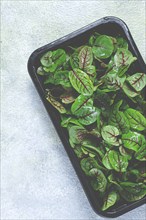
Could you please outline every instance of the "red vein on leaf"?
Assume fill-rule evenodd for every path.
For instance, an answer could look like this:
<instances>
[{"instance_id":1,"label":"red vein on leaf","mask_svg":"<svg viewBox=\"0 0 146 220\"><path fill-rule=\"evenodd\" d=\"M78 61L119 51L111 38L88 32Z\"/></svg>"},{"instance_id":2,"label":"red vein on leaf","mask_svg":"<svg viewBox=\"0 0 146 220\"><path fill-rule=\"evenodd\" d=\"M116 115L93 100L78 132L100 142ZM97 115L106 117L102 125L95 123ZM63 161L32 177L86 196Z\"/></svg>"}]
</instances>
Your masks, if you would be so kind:
<instances>
[{"instance_id":1,"label":"red vein on leaf","mask_svg":"<svg viewBox=\"0 0 146 220\"><path fill-rule=\"evenodd\" d=\"M83 69L84 69L86 61L86 59L88 50L87 48L85 55L83 59L84 59L83 64Z\"/></svg>"},{"instance_id":2,"label":"red vein on leaf","mask_svg":"<svg viewBox=\"0 0 146 220\"><path fill-rule=\"evenodd\" d=\"M144 75L144 73L142 73L142 75L136 80L132 83L132 85L136 84L139 80L140 82L140 80Z\"/></svg>"},{"instance_id":3,"label":"red vein on leaf","mask_svg":"<svg viewBox=\"0 0 146 220\"><path fill-rule=\"evenodd\" d=\"M87 103L90 98L86 99L75 111L76 112L77 111L83 106Z\"/></svg>"},{"instance_id":4,"label":"red vein on leaf","mask_svg":"<svg viewBox=\"0 0 146 220\"><path fill-rule=\"evenodd\" d=\"M74 70L72 71L73 73L80 82L88 92L90 92L86 86L81 80L75 72Z\"/></svg>"}]
</instances>

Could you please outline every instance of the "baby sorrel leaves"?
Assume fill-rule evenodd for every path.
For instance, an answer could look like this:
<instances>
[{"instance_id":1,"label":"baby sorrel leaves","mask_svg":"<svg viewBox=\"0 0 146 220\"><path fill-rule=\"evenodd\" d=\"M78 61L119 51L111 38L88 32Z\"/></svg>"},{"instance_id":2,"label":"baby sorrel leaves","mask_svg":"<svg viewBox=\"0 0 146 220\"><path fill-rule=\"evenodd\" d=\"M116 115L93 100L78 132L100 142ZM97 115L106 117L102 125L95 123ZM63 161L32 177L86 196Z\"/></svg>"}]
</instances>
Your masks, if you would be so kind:
<instances>
[{"instance_id":1,"label":"baby sorrel leaves","mask_svg":"<svg viewBox=\"0 0 146 220\"><path fill-rule=\"evenodd\" d=\"M82 111L82 109L86 109L87 107L91 107L93 106L93 102L92 98L87 96L81 95L79 96L78 96L74 102L71 107L71 110L74 115L78 115L78 112Z\"/></svg>"},{"instance_id":2,"label":"baby sorrel leaves","mask_svg":"<svg viewBox=\"0 0 146 220\"><path fill-rule=\"evenodd\" d=\"M85 128L78 126L73 126L69 127L69 136L73 143L78 144L80 144L85 138L87 134L87 130L86 132Z\"/></svg>"},{"instance_id":3,"label":"baby sorrel leaves","mask_svg":"<svg viewBox=\"0 0 146 220\"><path fill-rule=\"evenodd\" d=\"M46 54L42 56L41 60L40 60L42 65L43 65L44 68L45 66L45 71L48 72L53 72L66 61L66 54L64 50L63 49L59 49L57 50L52 52L52 51L47 52Z\"/></svg>"},{"instance_id":4,"label":"baby sorrel leaves","mask_svg":"<svg viewBox=\"0 0 146 220\"><path fill-rule=\"evenodd\" d=\"M79 68L79 60L78 53L76 50L70 57L70 64L72 68L72 69Z\"/></svg>"},{"instance_id":5,"label":"baby sorrel leaves","mask_svg":"<svg viewBox=\"0 0 146 220\"><path fill-rule=\"evenodd\" d=\"M92 64L93 60L92 48L88 46L85 46L80 50L79 55L79 68L84 69Z\"/></svg>"},{"instance_id":6,"label":"baby sorrel leaves","mask_svg":"<svg viewBox=\"0 0 146 220\"><path fill-rule=\"evenodd\" d=\"M120 77L115 73L109 73L109 74L105 76L105 83L107 87L108 88L113 91L115 91L123 88L123 85L126 79L126 78L125 76L121 77Z\"/></svg>"},{"instance_id":7,"label":"baby sorrel leaves","mask_svg":"<svg viewBox=\"0 0 146 220\"><path fill-rule=\"evenodd\" d=\"M53 106L61 113L63 114L66 113L66 110L62 104L56 100L55 99L50 93L49 91L46 97L46 98L52 105Z\"/></svg>"},{"instance_id":8,"label":"baby sorrel leaves","mask_svg":"<svg viewBox=\"0 0 146 220\"><path fill-rule=\"evenodd\" d=\"M73 70L69 72L69 78L72 85L75 90L79 93L85 95L92 95L94 90L94 87L92 82L87 74L79 69L73 69Z\"/></svg>"},{"instance_id":9,"label":"baby sorrel leaves","mask_svg":"<svg viewBox=\"0 0 146 220\"><path fill-rule=\"evenodd\" d=\"M146 84L146 74L142 72L135 72L135 67L133 63L136 59L129 49L127 40L119 36L114 36L101 35L98 33L93 33L86 42L78 47L67 45L70 47L59 48L55 50L49 51L42 55L39 66L36 71L39 78L41 78L40 82L46 91L46 99L60 114L60 124L68 133L68 147L71 147L79 161L83 174L87 176L87 180L94 191L96 191L101 200L101 210L105 211L115 205L118 200L132 202L142 199L146 194L146 187L145 183L146 171L143 164L146 160L146 142L145 138L146 132L145 103L144 91Z\"/></svg>"},{"instance_id":10,"label":"baby sorrel leaves","mask_svg":"<svg viewBox=\"0 0 146 220\"><path fill-rule=\"evenodd\" d=\"M137 73L131 76L127 77L127 80L132 87L137 91L139 92L140 91L146 86L146 74L142 73Z\"/></svg>"},{"instance_id":11,"label":"baby sorrel leaves","mask_svg":"<svg viewBox=\"0 0 146 220\"><path fill-rule=\"evenodd\" d=\"M130 66L136 59L128 49L122 48L118 48L116 53L109 63L109 67L117 73L119 77L123 76L124 73L128 70Z\"/></svg>"},{"instance_id":12,"label":"baby sorrel leaves","mask_svg":"<svg viewBox=\"0 0 146 220\"><path fill-rule=\"evenodd\" d=\"M72 114L76 116L77 117L79 122L84 125L88 125L91 124L97 120L97 116L99 116L100 112L100 111L93 106L93 101L90 97L81 95L80 96L79 95L73 104L71 108Z\"/></svg>"},{"instance_id":13,"label":"baby sorrel leaves","mask_svg":"<svg viewBox=\"0 0 146 220\"><path fill-rule=\"evenodd\" d=\"M102 136L104 140L108 143L112 145L117 146L120 144L118 140L119 130L115 127L110 125L106 125L108 126L103 127L101 133Z\"/></svg>"},{"instance_id":14,"label":"baby sorrel leaves","mask_svg":"<svg viewBox=\"0 0 146 220\"><path fill-rule=\"evenodd\" d=\"M90 176L94 176L92 171L94 170L92 169L96 169L96 170L100 169L100 167L97 161L96 160L96 159L89 157L87 158L82 159L80 163L81 165L82 170L84 171L86 175Z\"/></svg>"},{"instance_id":15,"label":"baby sorrel leaves","mask_svg":"<svg viewBox=\"0 0 146 220\"><path fill-rule=\"evenodd\" d=\"M130 108L128 108L125 112L125 114L129 121L130 125L131 128L139 131L142 131L146 129L146 118L138 111L134 109Z\"/></svg>"},{"instance_id":16,"label":"baby sorrel leaves","mask_svg":"<svg viewBox=\"0 0 146 220\"><path fill-rule=\"evenodd\" d=\"M126 182L121 182L120 185L123 188L120 191L121 196L127 201L129 202L136 201L142 198L146 195L146 185L142 183L138 183Z\"/></svg>"},{"instance_id":17,"label":"baby sorrel leaves","mask_svg":"<svg viewBox=\"0 0 146 220\"><path fill-rule=\"evenodd\" d=\"M143 144L138 150L135 154L136 155L134 155L136 159L142 161L146 161L146 146L145 148L146 144L146 140Z\"/></svg>"},{"instance_id":18,"label":"baby sorrel leaves","mask_svg":"<svg viewBox=\"0 0 146 220\"><path fill-rule=\"evenodd\" d=\"M105 211L106 210L115 204L118 198L118 196L117 192L113 191L112 191L104 198L104 202L102 207L102 211Z\"/></svg>"},{"instance_id":19,"label":"baby sorrel leaves","mask_svg":"<svg viewBox=\"0 0 146 220\"><path fill-rule=\"evenodd\" d=\"M110 57L113 52L114 48L112 39L109 37L105 35L100 35L102 36L98 36L95 41L94 43L93 50L92 48L95 58L104 59Z\"/></svg>"},{"instance_id":20,"label":"baby sorrel leaves","mask_svg":"<svg viewBox=\"0 0 146 220\"><path fill-rule=\"evenodd\" d=\"M100 191L98 192L104 193L106 189L107 184L107 180L104 174L101 170L94 168L89 171L91 176L93 177L92 182L91 180L91 184L93 188L95 191Z\"/></svg>"},{"instance_id":21,"label":"baby sorrel leaves","mask_svg":"<svg viewBox=\"0 0 146 220\"><path fill-rule=\"evenodd\" d=\"M82 108L79 112L78 110L78 115L77 117L79 122L84 125L89 125L93 123L97 120L97 116L99 116L100 112L99 110L94 107L88 107L86 108Z\"/></svg>"},{"instance_id":22,"label":"baby sorrel leaves","mask_svg":"<svg viewBox=\"0 0 146 220\"><path fill-rule=\"evenodd\" d=\"M109 124L114 126L118 128L121 133L127 133L129 131L130 127L129 122L127 118L124 113L118 110L116 106L116 104L113 110L110 115L109 120Z\"/></svg>"},{"instance_id":23,"label":"baby sorrel leaves","mask_svg":"<svg viewBox=\"0 0 146 220\"><path fill-rule=\"evenodd\" d=\"M112 169L118 172L126 172L127 167L128 165L128 161L126 157L120 155L117 151L111 150L109 150L104 157L102 161L104 165L107 169L112 170Z\"/></svg>"},{"instance_id":24,"label":"baby sorrel leaves","mask_svg":"<svg viewBox=\"0 0 146 220\"><path fill-rule=\"evenodd\" d=\"M124 147L125 147L132 150L137 152L141 146L145 143L145 139L143 135L139 133L130 131L127 133L122 135L122 140Z\"/></svg>"}]
</instances>

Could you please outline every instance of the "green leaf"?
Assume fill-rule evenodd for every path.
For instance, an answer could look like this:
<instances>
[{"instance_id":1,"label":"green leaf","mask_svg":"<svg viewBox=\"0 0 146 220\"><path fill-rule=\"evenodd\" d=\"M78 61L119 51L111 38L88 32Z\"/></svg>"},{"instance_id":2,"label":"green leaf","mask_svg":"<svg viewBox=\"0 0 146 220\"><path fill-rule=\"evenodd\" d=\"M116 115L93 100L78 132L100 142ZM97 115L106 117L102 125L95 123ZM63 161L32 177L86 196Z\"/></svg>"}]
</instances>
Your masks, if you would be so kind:
<instances>
[{"instance_id":1,"label":"green leaf","mask_svg":"<svg viewBox=\"0 0 146 220\"><path fill-rule=\"evenodd\" d=\"M142 183L138 183L126 182L121 182L120 185L122 188L122 190L120 192L121 196L127 201L129 202L133 202L141 199L146 195L146 185Z\"/></svg>"},{"instance_id":2,"label":"green leaf","mask_svg":"<svg viewBox=\"0 0 146 220\"><path fill-rule=\"evenodd\" d=\"M81 159L82 158L83 158L85 154L84 153L82 150L81 146L80 145L76 145L75 144L74 151L77 157Z\"/></svg>"},{"instance_id":3,"label":"green leaf","mask_svg":"<svg viewBox=\"0 0 146 220\"><path fill-rule=\"evenodd\" d=\"M132 97L132 98L137 96L140 94L137 92L129 85L127 84L129 83L125 82L122 87L122 88L124 92L128 97Z\"/></svg>"},{"instance_id":4,"label":"green leaf","mask_svg":"<svg viewBox=\"0 0 146 220\"><path fill-rule=\"evenodd\" d=\"M107 88L108 88L114 91L114 90L118 90L123 88L124 83L126 79L126 76L120 77L114 72L110 72L112 73L108 73L105 77L105 81Z\"/></svg>"},{"instance_id":5,"label":"green leaf","mask_svg":"<svg viewBox=\"0 0 146 220\"><path fill-rule=\"evenodd\" d=\"M81 95L80 96L79 95L73 104L72 103L71 109L72 113L77 116L80 123L86 125L88 125L96 121L97 119L98 114L100 114L100 112L94 107L93 106L93 100L89 97Z\"/></svg>"},{"instance_id":6,"label":"green leaf","mask_svg":"<svg viewBox=\"0 0 146 220\"><path fill-rule=\"evenodd\" d=\"M94 156L96 155L89 150L85 148L87 147L82 146L81 148L84 154L89 156L92 157L96 157Z\"/></svg>"},{"instance_id":7,"label":"green leaf","mask_svg":"<svg viewBox=\"0 0 146 220\"><path fill-rule=\"evenodd\" d=\"M63 93L60 97L60 98L62 101L62 103L69 104L73 102L74 102L75 98L75 96L72 90L66 90L65 93Z\"/></svg>"},{"instance_id":8,"label":"green leaf","mask_svg":"<svg viewBox=\"0 0 146 220\"><path fill-rule=\"evenodd\" d=\"M113 150L109 151L109 157L110 163L113 169L118 172L126 172L127 167L128 165L128 161L126 157L122 156L117 152Z\"/></svg>"},{"instance_id":9,"label":"green leaf","mask_svg":"<svg viewBox=\"0 0 146 220\"><path fill-rule=\"evenodd\" d=\"M56 100L55 99L50 93L49 91L46 97L47 101L49 101L52 105L54 107L62 114L66 113L66 110L62 104Z\"/></svg>"},{"instance_id":10,"label":"green leaf","mask_svg":"<svg viewBox=\"0 0 146 220\"><path fill-rule=\"evenodd\" d=\"M55 72L54 75L55 83L53 84L60 85L61 85L67 88L68 88L72 87L69 79L69 71L65 71L59 70Z\"/></svg>"},{"instance_id":11,"label":"green leaf","mask_svg":"<svg viewBox=\"0 0 146 220\"><path fill-rule=\"evenodd\" d=\"M94 177L93 181L92 179L91 181L91 185L95 191L98 191L102 193L105 192L107 185L107 180L104 174L101 170L94 168L89 171L90 175Z\"/></svg>"},{"instance_id":12,"label":"green leaf","mask_svg":"<svg viewBox=\"0 0 146 220\"><path fill-rule=\"evenodd\" d=\"M66 59L64 63L62 64L61 68L62 70L66 70L70 69L70 57L67 53L66 55Z\"/></svg>"},{"instance_id":13,"label":"green leaf","mask_svg":"<svg viewBox=\"0 0 146 220\"><path fill-rule=\"evenodd\" d=\"M41 64L46 67L50 67L52 64L52 58L51 60L52 55L52 51L48 51L50 52L45 53L40 60Z\"/></svg>"},{"instance_id":14,"label":"green leaf","mask_svg":"<svg viewBox=\"0 0 146 220\"><path fill-rule=\"evenodd\" d=\"M72 142L76 144L80 144L87 136L87 132L83 127L77 126L76 125L74 126L69 127L68 132L69 130L69 136Z\"/></svg>"},{"instance_id":15,"label":"green leaf","mask_svg":"<svg viewBox=\"0 0 146 220\"><path fill-rule=\"evenodd\" d=\"M145 140L144 136L143 135L136 132L129 131L127 134L123 134L122 136L122 140L124 147L125 147L132 150L137 152L142 145L144 144Z\"/></svg>"},{"instance_id":16,"label":"green leaf","mask_svg":"<svg viewBox=\"0 0 146 220\"><path fill-rule=\"evenodd\" d=\"M54 77L54 73L48 73L46 80L45 79L44 84L52 84L56 85L55 78Z\"/></svg>"},{"instance_id":17,"label":"green leaf","mask_svg":"<svg viewBox=\"0 0 146 220\"><path fill-rule=\"evenodd\" d=\"M104 155L100 148L96 145L92 143L87 143L87 141L83 141L82 146L83 144L83 149L90 153L97 155L100 155L101 159L102 157L103 159Z\"/></svg>"},{"instance_id":18,"label":"green leaf","mask_svg":"<svg viewBox=\"0 0 146 220\"><path fill-rule=\"evenodd\" d=\"M50 83L56 85L61 85L66 88L68 88L72 87L69 79L69 73L70 72L66 71L59 70L54 73L48 73L47 76L46 81L45 79L44 84L48 84Z\"/></svg>"},{"instance_id":19,"label":"green leaf","mask_svg":"<svg viewBox=\"0 0 146 220\"><path fill-rule=\"evenodd\" d=\"M109 68L113 67L112 68L112 72L114 70L117 74L118 72L118 76L122 77L124 73L127 72L127 71L132 63L136 60L138 59L135 57L133 57L132 53L127 49L122 48L118 48L116 53L112 59L109 64Z\"/></svg>"},{"instance_id":20,"label":"green leaf","mask_svg":"<svg viewBox=\"0 0 146 220\"><path fill-rule=\"evenodd\" d=\"M146 142L144 142L144 143L138 150L135 154L136 155L134 155L137 160L142 161L146 161Z\"/></svg>"},{"instance_id":21,"label":"green leaf","mask_svg":"<svg viewBox=\"0 0 146 220\"><path fill-rule=\"evenodd\" d=\"M87 176L93 176L93 173L91 172L90 171L94 168L98 170L100 169L100 165L99 167L97 160L96 162L96 159L88 157L89 158L85 158L81 160L80 164L82 169L85 173Z\"/></svg>"},{"instance_id":22,"label":"green leaf","mask_svg":"<svg viewBox=\"0 0 146 220\"><path fill-rule=\"evenodd\" d=\"M52 60L55 66L56 64L57 67L62 65L66 60L66 54L64 50L62 49L58 49L52 52Z\"/></svg>"},{"instance_id":23,"label":"green leaf","mask_svg":"<svg viewBox=\"0 0 146 220\"><path fill-rule=\"evenodd\" d=\"M123 112L119 111L117 111L113 109L113 111L111 112L108 124L111 125L112 125L116 127L123 133L127 133L129 131L130 127L129 122L127 118Z\"/></svg>"},{"instance_id":24,"label":"green leaf","mask_svg":"<svg viewBox=\"0 0 146 220\"><path fill-rule=\"evenodd\" d=\"M79 58L79 68L84 70L84 69L92 64L93 60L93 56L91 47L87 46L84 46L80 51L78 56Z\"/></svg>"},{"instance_id":25,"label":"green leaf","mask_svg":"<svg viewBox=\"0 0 146 220\"><path fill-rule=\"evenodd\" d=\"M113 191L109 192L109 194L105 197L104 202L102 207L102 211L105 211L106 210L115 204L118 198L118 196L117 192Z\"/></svg>"},{"instance_id":26,"label":"green leaf","mask_svg":"<svg viewBox=\"0 0 146 220\"><path fill-rule=\"evenodd\" d=\"M83 108L79 111L78 112L78 120L81 124L85 125L89 125L93 123L97 120L97 118L100 114L100 110L94 107L86 107L88 108Z\"/></svg>"},{"instance_id":27,"label":"green leaf","mask_svg":"<svg viewBox=\"0 0 146 220\"><path fill-rule=\"evenodd\" d=\"M72 69L79 68L79 56L78 58L79 53L76 51L71 55L70 60L70 62Z\"/></svg>"},{"instance_id":28,"label":"green leaf","mask_svg":"<svg viewBox=\"0 0 146 220\"><path fill-rule=\"evenodd\" d=\"M40 60L41 64L45 67L46 67L45 71L48 72L54 72L57 68L58 67L62 65L66 60L66 54L64 50L62 49L58 49L54 51L50 51L43 55L41 59Z\"/></svg>"},{"instance_id":29,"label":"green leaf","mask_svg":"<svg viewBox=\"0 0 146 220\"><path fill-rule=\"evenodd\" d=\"M106 142L115 146L119 146L120 143L119 142L117 136L119 135L119 131L116 127L109 125L105 126L104 126L101 131L101 133L103 138Z\"/></svg>"},{"instance_id":30,"label":"green leaf","mask_svg":"<svg viewBox=\"0 0 146 220\"><path fill-rule=\"evenodd\" d=\"M105 155L102 160L103 165L109 170L112 170L113 168L110 162L109 156L109 152L111 151L108 151Z\"/></svg>"},{"instance_id":31,"label":"green leaf","mask_svg":"<svg viewBox=\"0 0 146 220\"><path fill-rule=\"evenodd\" d=\"M62 118L61 126L64 127L68 127L69 124L73 124L78 125L82 127L82 126L78 121L78 119L66 116L62 115L61 119Z\"/></svg>"},{"instance_id":32,"label":"green leaf","mask_svg":"<svg viewBox=\"0 0 146 220\"><path fill-rule=\"evenodd\" d=\"M138 111L134 109L130 108L128 108L125 112L125 114L129 121L130 125L131 128L139 131L142 131L146 129L146 118Z\"/></svg>"},{"instance_id":33,"label":"green leaf","mask_svg":"<svg viewBox=\"0 0 146 220\"><path fill-rule=\"evenodd\" d=\"M142 90L146 85L146 74L144 73L137 73L135 74L131 76L130 76L126 79L133 88L138 92Z\"/></svg>"},{"instance_id":34,"label":"green leaf","mask_svg":"<svg viewBox=\"0 0 146 220\"><path fill-rule=\"evenodd\" d=\"M76 144L72 142L72 141L69 137L69 142L72 148L75 148Z\"/></svg>"},{"instance_id":35,"label":"green leaf","mask_svg":"<svg viewBox=\"0 0 146 220\"><path fill-rule=\"evenodd\" d=\"M117 181L115 179L114 175L112 174L111 173L108 177L108 181L116 187L114 188L120 190L121 188L121 187Z\"/></svg>"},{"instance_id":36,"label":"green leaf","mask_svg":"<svg viewBox=\"0 0 146 220\"><path fill-rule=\"evenodd\" d=\"M96 77L96 69L94 65L89 65L91 66L87 66L84 70L89 77L92 82L94 82L94 81Z\"/></svg>"},{"instance_id":37,"label":"green leaf","mask_svg":"<svg viewBox=\"0 0 146 220\"><path fill-rule=\"evenodd\" d=\"M96 32L92 35L91 36L89 39L89 45L92 46L95 44L96 38L100 36L100 34Z\"/></svg>"},{"instance_id":38,"label":"green leaf","mask_svg":"<svg viewBox=\"0 0 146 220\"><path fill-rule=\"evenodd\" d=\"M110 170L113 169L118 172L126 172L127 167L128 165L128 161L126 157L122 156L117 152L113 150L109 150L104 157L102 161L102 162L106 168Z\"/></svg>"},{"instance_id":39,"label":"green leaf","mask_svg":"<svg viewBox=\"0 0 146 220\"><path fill-rule=\"evenodd\" d=\"M92 46L94 45L96 38L93 34L89 39L89 45Z\"/></svg>"},{"instance_id":40,"label":"green leaf","mask_svg":"<svg viewBox=\"0 0 146 220\"><path fill-rule=\"evenodd\" d=\"M111 56L113 52L114 48L113 43L111 38L105 35L100 35L102 36L98 36L95 41L92 50L95 57L95 58L104 59L105 59Z\"/></svg>"},{"instance_id":41,"label":"green leaf","mask_svg":"<svg viewBox=\"0 0 146 220\"><path fill-rule=\"evenodd\" d=\"M121 154L123 156L129 160L133 159L132 158L132 154L131 151L129 151L126 149L121 145L120 147L119 145L119 151Z\"/></svg>"},{"instance_id":42,"label":"green leaf","mask_svg":"<svg viewBox=\"0 0 146 220\"><path fill-rule=\"evenodd\" d=\"M117 43L116 47L117 46L119 48L123 48L128 49L128 45L127 41L123 38L122 37L118 37L117 39L116 37Z\"/></svg>"},{"instance_id":43,"label":"green leaf","mask_svg":"<svg viewBox=\"0 0 146 220\"><path fill-rule=\"evenodd\" d=\"M78 113L82 108L91 107L93 106L93 100L91 99L92 98L87 96L81 95L79 96L78 96L73 104L72 103L71 109L72 113L76 115L78 115Z\"/></svg>"},{"instance_id":44,"label":"green leaf","mask_svg":"<svg viewBox=\"0 0 146 220\"><path fill-rule=\"evenodd\" d=\"M88 75L84 72L78 69L75 69L69 72L69 78L72 85L77 92L82 94L85 95L92 95L93 93L94 88L93 84Z\"/></svg>"}]
</instances>

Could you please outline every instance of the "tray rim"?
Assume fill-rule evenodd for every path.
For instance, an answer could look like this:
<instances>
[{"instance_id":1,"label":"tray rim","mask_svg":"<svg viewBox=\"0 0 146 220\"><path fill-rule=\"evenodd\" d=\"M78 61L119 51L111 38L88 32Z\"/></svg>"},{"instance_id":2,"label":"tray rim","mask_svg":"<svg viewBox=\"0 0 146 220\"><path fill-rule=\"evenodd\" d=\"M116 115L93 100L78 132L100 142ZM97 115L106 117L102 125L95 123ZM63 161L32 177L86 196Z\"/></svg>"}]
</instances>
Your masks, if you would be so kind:
<instances>
[{"instance_id":1,"label":"tray rim","mask_svg":"<svg viewBox=\"0 0 146 220\"><path fill-rule=\"evenodd\" d=\"M37 90L42 101L57 132L62 142L64 148L69 158L81 184L86 195L91 206L95 212L97 214L103 217L115 218L120 216L144 204L145 204L145 196L144 198L140 200L123 206L123 208L118 211L104 211L98 210L96 205L95 207L95 201L92 201L92 196L90 195L90 191L86 191L88 190L87 183L88 182L84 183L83 182L84 177L83 177L81 169L77 171L78 167L75 165L74 160L70 154L70 150L68 150L65 146L65 141L63 140L63 136L65 138L63 130L59 131L58 132L57 126L61 125L60 124L54 121L55 117L55 114L51 112L48 108L48 103L45 98L44 94L44 90L42 87L35 70L34 65L34 60L42 51L46 50L53 49L54 46L58 46L63 43L70 39L70 40L85 32L102 24L113 23L115 23L121 27L127 38L133 51L138 58L141 66L144 70L145 68L145 64L143 59L134 41L129 29L124 21L119 18L112 16L108 16L100 19L77 30L58 39L39 48L34 51L30 56L28 60L27 66L29 74Z\"/></svg>"}]
</instances>

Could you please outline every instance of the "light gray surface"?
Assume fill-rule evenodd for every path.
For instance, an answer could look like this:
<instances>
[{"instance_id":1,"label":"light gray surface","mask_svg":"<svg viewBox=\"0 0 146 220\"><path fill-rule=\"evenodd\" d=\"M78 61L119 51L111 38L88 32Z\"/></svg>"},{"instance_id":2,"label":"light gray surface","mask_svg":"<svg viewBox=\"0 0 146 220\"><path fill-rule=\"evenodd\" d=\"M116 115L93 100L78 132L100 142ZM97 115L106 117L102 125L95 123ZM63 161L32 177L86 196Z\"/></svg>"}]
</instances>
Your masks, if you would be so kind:
<instances>
[{"instance_id":1,"label":"light gray surface","mask_svg":"<svg viewBox=\"0 0 146 220\"><path fill-rule=\"evenodd\" d=\"M27 61L29 56L35 49L86 25L104 16L112 15L117 16L124 20L128 25L140 51L145 60L145 26L144 15L145 17L144 1L112 1L107 1L2 1L2 85L2 128L3 132L2 139L2 160L1 164L2 170L2 192L1 196L2 204L1 220L15 219L24 220L32 219L36 220L47 219L77 219L103 219L95 214L89 204L76 175L54 128L33 85L27 72ZM126 219L132 220L145 219L145 207L142 206L117 219L121 220Z\"/></svg>"}]
</instances>

